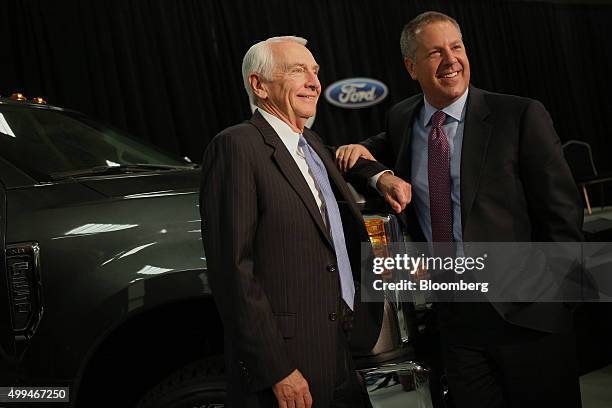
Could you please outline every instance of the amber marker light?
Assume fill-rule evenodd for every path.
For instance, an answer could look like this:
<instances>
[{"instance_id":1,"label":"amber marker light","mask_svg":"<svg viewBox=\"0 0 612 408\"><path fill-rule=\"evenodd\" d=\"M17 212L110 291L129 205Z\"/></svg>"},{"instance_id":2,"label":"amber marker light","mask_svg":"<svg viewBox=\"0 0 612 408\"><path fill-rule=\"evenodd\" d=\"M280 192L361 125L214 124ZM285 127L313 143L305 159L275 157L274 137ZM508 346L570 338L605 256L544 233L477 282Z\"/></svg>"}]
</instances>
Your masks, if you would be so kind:
<instances>
[{"instance_id":1,"label":"amber marker light","mask_svg":"<svg viewBox=\"0 0 612 408\"><path fill-rule=\"evenodd\" d=\"M25 101L26 99L26 98L23 94L19 93L13 93L10 97L10 99L18 101Z\"/></svg>"},{"instance_id":2,"label":"amber marker light","mask_svg":"<svg viewBox=\"0 0 612 408\"><path fill-rule=\"evenodd\" d=\"M372 246L373 253L375 257L387 258L391 255L387 244L392 240L387 235L387 234L383 217L372 216L368 216L363 218ZM391 271L386 269L382 274L383 279L391 279Z\"/></svg>"},{"instance_id":3,"label":"amber marker light","mask_svg":"<svg viewBox=\"0 0 612 408\"><path fill-rule=\"evenodd\" d=\"M371 243L376 246L383 245L387 245L388 241L384 226L384 220L381 218L377 218L373 217L364 219L366 227Z\"/></svg>"},{"instance_id":4,"label":"amber marker light","mask_svg":"<svg viewBox=\"0 0 612 408\"><path fill-rule=\"evenodd\" d=\"M32 102L38 104L46 104L47 102L41 97L36 97L31 99Z\"/></svg>"}]
</instances>

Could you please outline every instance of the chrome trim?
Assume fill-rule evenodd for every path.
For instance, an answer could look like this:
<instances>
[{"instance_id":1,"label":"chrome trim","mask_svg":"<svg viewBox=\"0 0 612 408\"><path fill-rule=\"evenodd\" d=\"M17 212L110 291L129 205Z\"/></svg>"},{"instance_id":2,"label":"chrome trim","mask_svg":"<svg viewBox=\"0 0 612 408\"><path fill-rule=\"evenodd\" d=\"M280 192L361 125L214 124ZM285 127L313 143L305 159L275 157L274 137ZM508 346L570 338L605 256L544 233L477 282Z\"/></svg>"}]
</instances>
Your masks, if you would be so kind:
<instances>
[{"instance_id":1,"label":"chrome trim","mask_svg":"<svg viewBox=\"0 0 612 408\"><path fill-rule=\"evenodd\" d=\"M429 382L430 370L417 362L411 361L405 361L400 363L386 364L376 368L359 370L365 380L369 397L374 406L384 406L385 402L393 400L394 403L401 403L407 406L418 408L433 408Z\"/></svg>"}]
</instances>

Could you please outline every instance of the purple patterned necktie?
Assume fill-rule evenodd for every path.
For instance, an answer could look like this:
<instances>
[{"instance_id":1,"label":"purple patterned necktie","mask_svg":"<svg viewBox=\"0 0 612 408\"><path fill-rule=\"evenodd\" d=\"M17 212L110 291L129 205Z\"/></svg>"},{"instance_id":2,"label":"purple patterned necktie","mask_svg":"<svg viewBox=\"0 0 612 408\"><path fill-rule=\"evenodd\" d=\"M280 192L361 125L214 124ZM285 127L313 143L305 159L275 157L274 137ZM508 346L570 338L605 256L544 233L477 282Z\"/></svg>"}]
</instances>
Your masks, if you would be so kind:
<instances>
[{"instance_id":1,"label":"purple patterned necktie","mask_svg":"<svg viewBox=\"0 0 612 408\"><path fill-rule=\"evenodd\" d=\"M449 144L447 138L442 126L446 118L446 114L441 111L436 111L431 118L431 129L428 144L428 174L430 205L431 226L432 232L432 242L453 242L453 223L451 193L450 160Z\"/></svg>"}]
</instances>

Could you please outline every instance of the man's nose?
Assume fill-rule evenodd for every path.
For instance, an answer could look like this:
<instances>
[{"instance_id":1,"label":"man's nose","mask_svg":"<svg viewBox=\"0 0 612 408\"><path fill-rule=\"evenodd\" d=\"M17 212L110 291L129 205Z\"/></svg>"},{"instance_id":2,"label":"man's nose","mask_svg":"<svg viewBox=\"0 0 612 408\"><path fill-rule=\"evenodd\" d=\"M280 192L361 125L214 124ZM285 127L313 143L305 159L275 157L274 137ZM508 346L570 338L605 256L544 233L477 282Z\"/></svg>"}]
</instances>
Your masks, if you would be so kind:
<instances>
[{"instance_id":1,"label":"man's nose","mask_svg":"<svg viewBox=\"0 0 612 408\"><path fill-rule=\"evenodd\" d=\"M306 85L304 85L312 90L315 90L320 89L321 85L319 80L317 74L313 72L309 72L305 75L307 75L306 81Z\"/></svg>"},{"instance_id":2,"label":"man's nose","mask_svg":"<svg viewBox=\"0 0 612 408\"><path fill-rule=\"evenodd\" d=\"M458 61L452 49L448 48L444 48L442 51L443 62L449 64L453 64Z\"/></svg>"}]
</instances>

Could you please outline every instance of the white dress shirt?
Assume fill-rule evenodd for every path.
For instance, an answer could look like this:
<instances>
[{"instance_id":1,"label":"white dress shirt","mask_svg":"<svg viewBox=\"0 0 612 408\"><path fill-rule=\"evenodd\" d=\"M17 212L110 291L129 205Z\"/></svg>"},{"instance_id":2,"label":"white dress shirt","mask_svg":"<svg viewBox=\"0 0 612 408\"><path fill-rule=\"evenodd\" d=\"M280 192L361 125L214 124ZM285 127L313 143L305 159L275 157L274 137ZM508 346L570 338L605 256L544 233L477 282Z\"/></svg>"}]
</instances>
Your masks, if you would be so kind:
<instances>
[{"instance_id":1,"label":"white dress shirt","mask_svg":"<svg viewBox=\"0 0 612 408\"><path fill-rule=\"evenodd\" d=\"M258 107L258 110L264 118L271 126L278 135L297 165L308 185L320 211L324 222L327 223L325 205L321 194L316 184L304 157L303 151L298 145L300 134L293 131L287 123Z\"/></svg>"}]
</instances>

